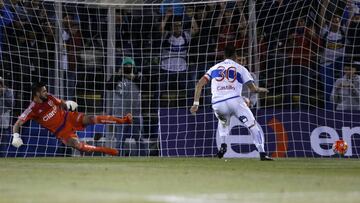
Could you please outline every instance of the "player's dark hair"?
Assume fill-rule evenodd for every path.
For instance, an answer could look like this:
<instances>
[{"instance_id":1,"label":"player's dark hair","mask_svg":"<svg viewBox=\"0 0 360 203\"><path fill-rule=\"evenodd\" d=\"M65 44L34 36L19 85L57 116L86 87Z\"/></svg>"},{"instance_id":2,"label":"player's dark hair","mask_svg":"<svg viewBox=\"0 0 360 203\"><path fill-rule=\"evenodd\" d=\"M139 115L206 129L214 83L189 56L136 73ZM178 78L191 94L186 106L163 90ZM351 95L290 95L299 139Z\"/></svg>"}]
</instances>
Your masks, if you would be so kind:
<instances>
[{"instance_id":1,"label":"player's dark hair","mask_svg":"<svg viewBox=\"0 0 360 203\"><path fill-rule=\"evenodd\" d=\"M246 50L242 49L237 49L236 52L236 56L243 57L247 57L248 56L248 52Z\"/></svg>"},{"instance_id":2,"label":"player's dark hair","mask_svg":"<svg viewBox=\"0 0 360 203\"><path fill-rule=\"evenodd\" d=\"M344 68L353 68L352 63L345 63L344 66Z\"/></svg>"},{"instance_id":3,"label":"player's dark hair","mask_svg":"<svg viewBox=\"0 0 360 203\"><path fill-rule=\"evenodd\" d=\"M34 97L38 91L40 91L41 88L47 85L43 82L34 82L32 85L31 89L32 91L32 98L34 98Z\"/></svg>"},{"instance_id":4,"label":"player's dark hair","mask_svg":"<svg viewBox=\"0 0 360 203\"><path fill-rule=\"evenodd\" d=\"M3 78L0 76L0 88L4 88L5 87L5 83Z\"/></svg>"},{"instance_id":5,"label":"player's dark hair","mask_svg":"<svg viewBox=\"0 0 360 203\"><path fill-rule=\"evenodd\" d=\"M344 64L343 69L348 68L353 68L357 69L354 63L353 64L353 59L350 57L345 57L344 60Z\"/></svg>"},{"instance_id":6,"label":"player's dark hair","mask_svg":"<svg viewBox=\"0 0 360 203\"><path fill-rule=\"evenodd\" d=\"M183 20L181 16L174 16L172 22L173 26L175 23L181 23L179 24L183 25Z\"/></svg>"},{"instance_id":7,"label":"player's dark hair","mask_svg":"<svg viewBox=\"0 0 360 203\"><path fill-rule=\"evenodd\" d=\"M231 58L235 56L236 50L234 46L232 45L226 45L224 50L224 54L225 58Z\"/></svg>"}]
</instances>

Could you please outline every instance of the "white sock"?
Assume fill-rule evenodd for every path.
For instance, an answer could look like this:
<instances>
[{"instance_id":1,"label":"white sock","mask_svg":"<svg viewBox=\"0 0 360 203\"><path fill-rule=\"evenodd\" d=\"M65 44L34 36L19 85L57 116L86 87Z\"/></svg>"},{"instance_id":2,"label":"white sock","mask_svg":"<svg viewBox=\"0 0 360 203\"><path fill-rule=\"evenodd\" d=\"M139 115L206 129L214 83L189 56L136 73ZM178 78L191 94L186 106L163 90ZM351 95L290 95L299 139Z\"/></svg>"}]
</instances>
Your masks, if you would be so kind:
<instances>
[{"instance_id":1,"label":"white sock","mask_svg":"<svg viewBox=\"0 0 360 203\"><path fill-rule=\"evenodd\" d=\"M219 119L218 129L219 127L218 131L219 129L219 133L221 140L222 143L225 143L226 139L226 138L229 134L229 126L228 124L227 126L225 122L221 122Z\"/></svg>"},{"instance_id":2,"label":"white sock","mask_svg":"<svg viewBox=\"0 0 360 203\"><path fill-rule=\"evenodd\" d=\"M226 136L220 136L221 140L221 143L225 143L226 141Z\"/></svg>"},{"instance_id":3,"label":"white sock","mask_svg":"<svg viewBox=\"0 0 360 203\"><path fill-rule=\"evenodd\" d=\"M260 125L256 122L254 126L250 127L249 130L253 138L253 141L259 153L260 152L265 152L264 147L264 134L262 130Z\"/></svg>"}]
</instances>

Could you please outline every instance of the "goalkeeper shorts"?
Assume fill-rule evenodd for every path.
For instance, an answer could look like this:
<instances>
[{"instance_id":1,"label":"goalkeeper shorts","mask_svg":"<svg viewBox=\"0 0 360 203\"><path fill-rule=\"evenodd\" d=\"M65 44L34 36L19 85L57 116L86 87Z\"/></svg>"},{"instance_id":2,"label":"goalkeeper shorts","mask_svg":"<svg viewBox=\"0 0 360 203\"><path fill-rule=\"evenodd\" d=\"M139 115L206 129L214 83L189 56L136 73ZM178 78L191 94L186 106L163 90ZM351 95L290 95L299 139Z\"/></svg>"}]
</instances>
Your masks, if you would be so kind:
<instances>
[{"instance_id":1,"label":"goalkeeper shorts","mask_svg":"<svg viewBox=\"0 0 360 203\"><path fill-rule=\"evenodd\" d=\"M77 134L76 136L76 131L80 131L85 129L85 125L84 127L83 122L84 115L83 113L75 112L66 112L65 118L61 126L56 130L55 135L58 139L60 139L64 144L68 144L67 143L70 138L78 138Z\"/></svg>"}]
</instances>

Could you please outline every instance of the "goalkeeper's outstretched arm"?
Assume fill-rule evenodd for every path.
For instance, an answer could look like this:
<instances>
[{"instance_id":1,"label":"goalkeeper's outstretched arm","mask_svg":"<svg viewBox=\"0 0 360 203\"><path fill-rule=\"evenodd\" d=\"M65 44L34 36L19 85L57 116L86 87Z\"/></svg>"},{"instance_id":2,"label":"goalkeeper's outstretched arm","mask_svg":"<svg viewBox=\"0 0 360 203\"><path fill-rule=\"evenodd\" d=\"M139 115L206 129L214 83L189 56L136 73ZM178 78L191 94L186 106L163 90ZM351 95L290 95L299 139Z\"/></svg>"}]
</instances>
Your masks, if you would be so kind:
<instances>
[{"instance_id":1,"label":"goalkeeper's outstretched arm","mask_svg":"<svg viewBox=\"0 0 360 203\"><path fill-rule=\"evenodd\" d=\"M58 104L59 104L61 108L67 111L75 111L76 108L77 110L78 104L75 102L70 100L64 101L66 100L61 99Z\"/></svg>"},{"instance_id":2,"label":"goalkeeper's outstretched arm","mask_svg":"<svg viewBox=\"0 0 360 203\"><path fill-rule=\"evenodd\" d=\"M13 133L19 133L20 132L20 128L24 123L22 120L18 119L14 125L13 128Z\"/></svg>"},{"instance_id":3,"label":"goalkeeper's outstretched arm","mask_svg":"<svg viewBox=\"0 0 360 203\"><path fill-rule=\"evenodd\" d=\"M12 145L17 148L23 145L23 142L19 133L20 132L20 128L24 123L24 121L23 121L19 119L18 119L14 125L13 128L13 136Z\"/></svg>"},{"instance_id":4,"label":"goalkeeper's outstretched arm","mask_svg":"<svg viewBox=\"0 0 360 203\"><path fill-rule=\"evenodd\" d=\"M203 76L196 85L194 97L194 100L193 105L190 110L191 113L194 114L197 112L199 104L199 102L201 94L202 88L208 83L208 79L204 76Z\"/></svg>"}]
</instances>

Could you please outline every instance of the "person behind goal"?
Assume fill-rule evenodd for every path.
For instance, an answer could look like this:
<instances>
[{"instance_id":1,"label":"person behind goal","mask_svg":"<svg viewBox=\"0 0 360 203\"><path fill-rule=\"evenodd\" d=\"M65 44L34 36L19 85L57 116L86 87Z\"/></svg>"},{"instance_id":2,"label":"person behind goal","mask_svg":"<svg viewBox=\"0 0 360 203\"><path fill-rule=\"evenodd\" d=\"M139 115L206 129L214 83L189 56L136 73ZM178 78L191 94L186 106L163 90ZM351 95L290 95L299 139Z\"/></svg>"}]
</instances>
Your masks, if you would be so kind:
<instances>
[{"instance_id":1,"label":"person behind goal","mask_svg":"<svg viewBox=\"0 0 360 203\"><path fill-rule=\"evenodd\" d=\"M80 141L75 131L84 130L86 126L100 123L103 124L117 124L132 123L132 115L128 114L123 118L119 118L107 115L89 116L79 112L73 111L77 108L77 104L73 101L65 101L57 98L47 92L46 85L41 82L37 82L32 85L32 101L29 106L19 117L13 128L13 136L12 145L18 148L24 144L19 134L21 126L29 120L35 120L42 126L47 129L66 145L76 149L82 152L100 152L115 156L119 154L118 150L111 148L92 146Z\"/></svg>"},{"instance_id":2,"label":"person behind goal","mask_svg":"<svg viewBox=\"0 0 360 203\"><path fill-rule=\"evenodd\" d=\"M193 105L190 110L192 114L196 113L198 109L201 92L203 87L211 80L212 106L214 112L219 121L219 132L222 142L221 147L216 155L221 159L227 151L227 144L225 143L225 139L229 134L230 130L230 119L232 115L239 119L242 124L247 127L251 134L255 145L260 155L260 160L274 160L267 155L264 148L264 134L260 126L256 121L253 114L241 94L243 85L247 85L250 91L256 93L266 93L269 91L265 88L259 87L256 86L252 77L248 70L244 67L236 62L236 51L234 47L230 45L225 47L224 54L225 60L211 67L203 77L199 81L196 86Z\"/></svg>"}]
</instances>

